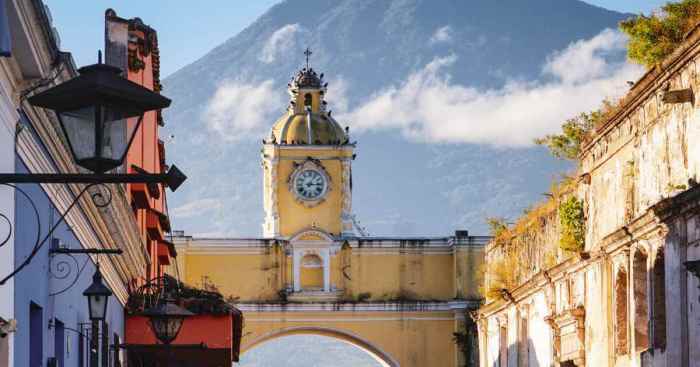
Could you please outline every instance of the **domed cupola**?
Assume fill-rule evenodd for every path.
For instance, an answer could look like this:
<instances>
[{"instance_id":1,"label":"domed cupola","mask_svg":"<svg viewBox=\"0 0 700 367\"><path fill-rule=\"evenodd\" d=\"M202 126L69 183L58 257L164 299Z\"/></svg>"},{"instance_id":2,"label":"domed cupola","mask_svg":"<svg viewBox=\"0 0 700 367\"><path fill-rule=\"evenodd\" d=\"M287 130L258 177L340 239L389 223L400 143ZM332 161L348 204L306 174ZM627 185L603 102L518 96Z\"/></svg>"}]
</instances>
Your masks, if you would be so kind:
<instances>
[{"instance_id":1,"label":"domed cupola","mask_svg":"<svg viewBox=\"0 0 700 367\"><path fill-rule=\"evenodd\" d=\"M300 89L322 89L322 83L321 79L313 69L314 68L304 68L298 72L296 76L292 79L294 86L297 90Z\"/></svg>"},{"instance_id":2,"label":"domed cupola","mask_svg":"<svg viewBox=\"0 0 700 367\"><path fill-rule=\"evenodd\" d=\"M324 100L328 84L323 80L324 74L318 74L313 68L309 67L308 58L311 54L310 49L305 52L307 59L306 67L297 72L288 85L288 92L290 96L290 101L286 112L274 125L270 133L269 142L284 145L343 145L348 144L348 135L336 120L331 117L332 112L326 108L328 103Z\"/></svg>"}]
</instances>

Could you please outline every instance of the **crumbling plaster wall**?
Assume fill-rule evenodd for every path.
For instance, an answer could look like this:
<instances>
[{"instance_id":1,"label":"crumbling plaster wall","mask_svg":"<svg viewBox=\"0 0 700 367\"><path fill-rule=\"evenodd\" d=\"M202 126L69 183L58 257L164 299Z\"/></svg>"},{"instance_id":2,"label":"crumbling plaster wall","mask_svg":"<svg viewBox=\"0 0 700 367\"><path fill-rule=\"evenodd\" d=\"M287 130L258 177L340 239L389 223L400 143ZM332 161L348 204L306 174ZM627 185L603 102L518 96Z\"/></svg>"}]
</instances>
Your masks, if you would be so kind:
<instances>
[{"instance_id":1,"label":"crumbling plaster wall","mask_svg":"<svg viewBox=\"0 0 700 367\"><path fill-rule=\"evenodd\" d=\"M697 209L674 212L662 220L655 211L661 201L689 191L700 179L700 104L697 97L690 101L663 102L666 92L691 88L697 96L700 91L700 58L697 43L677 56L675 61L665 63L663 72L651 71L628 96L619 115L609 122L583 150L576 195L583 200L586 224L585 256L557 260L561 263L543 274L536 269L525 269L531 276L520 280L529 282L510 290L509 295L483 307L480 326L483 359L482 366L498 365L500 326L508 325L509 354L517 343L517 309L528 305L528 338L534 342L528 349L530 365L546 366L555 363L557 348L551 325L552 319L582 305L585 311L584 330L585 366L700 366L700 325L700 281L686 271L684 261L700 259L700 214ZM662 249L664 263L665 346L646 352L647 345L637 345L636 323L644 318L636 315L639 294L633 288L636 273L631 264L637 251L643 251L647 260L647 292L651 292L656 256ZM616 350L616 308L615 281L618 269L624 269L626 284L624 300L625 304L626 346L622 352ZM530 235L517 245L528 247L556 243L558 236L551 231L557 222L541 225L541 233ZM503 256L499 248L488 246L486 264L491 263ZM648 293L650 326L655 312L653 293ZM518 359L508 354L508 366L516 366ZM655 337L650 327L647 338Z\"/></svg>"},{"instance_id":2,"label":"crumbling plaster wall","mask_svg":"<svg viewBox=\"0 0 700 367\"><path fill-rule=\"evenodd\" d=\"M664 91L691 88L697 93L700 89L700 56L676 71L667 83L660 85L618 124L609 128L588 147L582 158L581 172L590 175L590 185L581 185L580 192L587 205L587 250L596 247L604 237L646 212L649 207L688 188L690 180L700 180L700 124L700 110L696 107L700 101L681 103L666 103L662 101Z\"/></svg>"}]
</instances>

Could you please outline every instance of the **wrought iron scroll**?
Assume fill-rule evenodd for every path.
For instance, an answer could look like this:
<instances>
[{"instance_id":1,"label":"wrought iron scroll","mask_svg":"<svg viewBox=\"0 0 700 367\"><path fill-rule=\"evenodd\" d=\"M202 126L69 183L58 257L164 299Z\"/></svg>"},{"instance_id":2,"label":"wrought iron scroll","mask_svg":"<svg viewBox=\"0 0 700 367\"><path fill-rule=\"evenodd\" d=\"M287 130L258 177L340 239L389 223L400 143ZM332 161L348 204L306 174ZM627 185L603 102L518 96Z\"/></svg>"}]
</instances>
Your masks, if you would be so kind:
<instances>
[{"instance_id":1,"label":"wrought iron scroll","mask_svg":"<svg viewBox=\"0 0 700 367\"><path fill-rule=\"evenodd\" d=\"M49 266L49 277L61 281L68 279L71 279L66 286L59 290L48 294L51 296L59 295L69 290L72 286L76 284L87 265L89 258L86 258L82 265L81 265L76 257L72 254L68 253L55 252L51 254Z\"/></svg>"},{"instance_id":2,"label":"wrought iron scroll","mask_svg":"<svg viewBox=\"0 0 700 367\"><path fill-rule=\"evenodd\" d=\"M145 310L158 304L166 295L175 296L179 296L179 283L171 277L165 276L161 276L150 280L146 283L139 287L134 291L130 295L128 307L131 312L140 312Z\"/></svg>"},{"instance_id":3,"label":"wrought iron scroll","mask_svg":"<svg viewBox=\"0 0 700 367\"><path fill-rule=\"evenodd\" d=\"M6 224L8 228L6 237L3 238L0 242L0 248L4 246L7 242L8 243L12 235L13 228L12 224L10 220L5 214L1 213L0 212L0 217L5 224Z\"/></svg>"},{"instance_id":4,"label":"wrought iron scroll","mask_svg":"<svg viewBox=\"0 0 700 367\"><path fill-rule=\"evenodd\" d=\"M65 211L49 229L47 233L43 238L41 237L42 229L42 225L38 210L36 205L26 191L14 184L8 183L0 183L0 185L10 187L27 199L31 206L37 223L37 233L35 242L31 252L27 258L9 274L0 279L0 286L4 284L27 266L51 237L60 224L64 222L67 215L80 200L85 193L96 187L102 187L95 192L89 194L93 204L99 208L103 208L111 204L112 198L111 188L106 183L92 183L88 184L78 193ZM0 242L0 246L6 244L11 237L14 228L6 215L0 213L3 218L10 226L7 238Z\"/></svg>"}]
</instances>

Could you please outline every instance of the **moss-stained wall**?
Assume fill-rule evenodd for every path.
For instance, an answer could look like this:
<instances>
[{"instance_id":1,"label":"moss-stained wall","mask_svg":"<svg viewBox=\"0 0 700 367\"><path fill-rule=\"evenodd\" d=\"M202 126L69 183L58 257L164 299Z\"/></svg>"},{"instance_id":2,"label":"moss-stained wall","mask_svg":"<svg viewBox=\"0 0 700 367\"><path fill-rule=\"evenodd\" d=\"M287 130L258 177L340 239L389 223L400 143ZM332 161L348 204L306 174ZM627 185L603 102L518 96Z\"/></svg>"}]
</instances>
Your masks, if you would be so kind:
<instances>
[{"instance_id":1,"label":"moss-stained wall","mask_svg":"<svg viewBox=\"0 0 700 367\"><path fill-rule=\"evenodd\" d=\"M483 246L456 245L445 240L439 240L440 246L416 246L409 242L375 242L369 246L358 242L341 244L330 254L330 285L332 290L340 291L338 301L395 301L399 300L448 301L455 299L479 299L478 288L480 281L484 253ZM280 291L291 289L293 285L293 260L291 254L280 242L265 240L216 240L215 244L188 238L176 241L179 255L177 259L180 276L188 283L201 286L206 284L215 286L225 295L243 301L280 301ZM176 274L172 265L168 272Z\"/></svg>"}]
</instances>

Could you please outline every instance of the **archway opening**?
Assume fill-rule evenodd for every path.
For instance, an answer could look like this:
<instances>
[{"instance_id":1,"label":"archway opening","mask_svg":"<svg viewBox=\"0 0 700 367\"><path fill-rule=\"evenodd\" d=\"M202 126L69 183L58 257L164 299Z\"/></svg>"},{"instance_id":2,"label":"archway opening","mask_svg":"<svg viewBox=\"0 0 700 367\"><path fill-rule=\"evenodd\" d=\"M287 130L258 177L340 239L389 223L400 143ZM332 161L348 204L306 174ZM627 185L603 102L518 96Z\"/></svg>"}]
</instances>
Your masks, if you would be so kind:
<instances>
[{"instance_id":1,"label":"archway opening","mask_svg":"<svg viewBox=\"0 0 700 367\"><path fill-rule=\"evenodd\" d=\"M298 366L369 367L399 367L398 362L374 344L357 335L341 330L317 327L292 327L275 330L246 342L242 346L242 354L240 362L237 366L243 367L264 366L285 366L294 367Z\"/></svg>"},{"instance_id":2,"label":"archway opening","mask_svg":"<svg viewBox=\"0 0 700 367\"><path fill-rule=\"evenodd\" d=\"M306 334L284 336L261 343L243 354L238 366L243 367L276 366L294 367L311 366L357 367L382 367L388 365L366 351L352 344L339 339L326 336Z\"/></svg>"}]
</instances>

